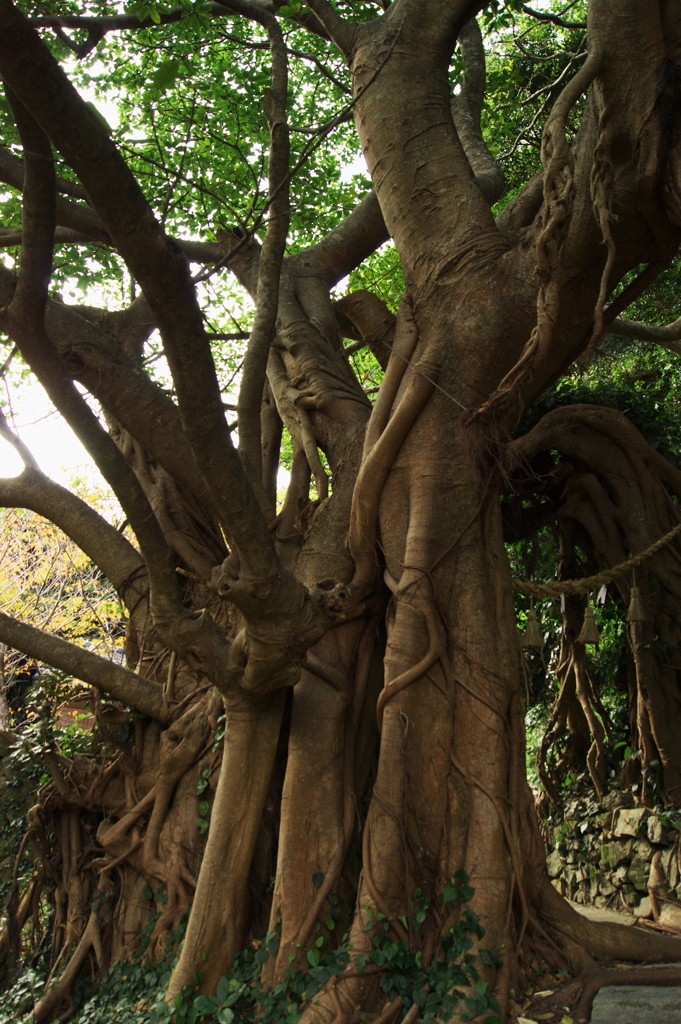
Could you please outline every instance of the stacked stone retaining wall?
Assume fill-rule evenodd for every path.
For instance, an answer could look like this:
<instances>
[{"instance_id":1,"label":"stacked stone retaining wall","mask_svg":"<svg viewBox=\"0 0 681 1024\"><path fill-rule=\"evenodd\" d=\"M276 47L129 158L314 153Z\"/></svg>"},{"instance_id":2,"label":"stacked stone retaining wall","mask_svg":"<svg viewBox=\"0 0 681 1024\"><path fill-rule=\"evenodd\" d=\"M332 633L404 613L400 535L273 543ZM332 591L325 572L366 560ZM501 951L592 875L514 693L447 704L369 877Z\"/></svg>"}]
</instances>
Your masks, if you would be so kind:
<instances>
[{"instance_id":1,"label":"stacked stone retaining wall","mask_svg":"<svg viewBox=\"0 0 681 1024\"><path fill-rule=\"evenodd\" d=\"M624 794L613 793L599 805L590 800L576 799L567 802L562 823L551 825L549 832L548 871L553 883L560 893L575 902L647 916L651 908L647 887L651 861L656 851L661 851L661 865L667 877L671 896L681 899L681 882L679 836L681 828L681 812L620 805L627 800Z\"/></svg>"}]
</instances>

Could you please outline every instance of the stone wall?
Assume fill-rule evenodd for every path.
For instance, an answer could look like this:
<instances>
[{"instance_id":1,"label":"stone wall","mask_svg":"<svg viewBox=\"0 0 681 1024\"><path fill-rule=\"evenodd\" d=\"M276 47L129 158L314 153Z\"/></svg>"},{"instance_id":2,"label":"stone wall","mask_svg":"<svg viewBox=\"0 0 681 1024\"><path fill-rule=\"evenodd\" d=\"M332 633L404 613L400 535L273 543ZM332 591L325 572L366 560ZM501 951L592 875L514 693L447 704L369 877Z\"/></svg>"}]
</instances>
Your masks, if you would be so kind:
<instances>
[{"instance_id":1,"label":"stone wall","mask_svg":"<svg viewBox=\"0 0 681 1024\"><path fill-rule=\"evenodd\" d=\"M651 861L657 850L661 851L661 865L666 874L671 896L681 899L681 884L679 838L681 827L681 812L622 805L627 803L624 793L612 793L600 804L582 798L567 801L562 822L549 825L548 869L551 879L559 892L575 902L646 916L651 910L647 887Z\"/></svg>"}]
</instances>

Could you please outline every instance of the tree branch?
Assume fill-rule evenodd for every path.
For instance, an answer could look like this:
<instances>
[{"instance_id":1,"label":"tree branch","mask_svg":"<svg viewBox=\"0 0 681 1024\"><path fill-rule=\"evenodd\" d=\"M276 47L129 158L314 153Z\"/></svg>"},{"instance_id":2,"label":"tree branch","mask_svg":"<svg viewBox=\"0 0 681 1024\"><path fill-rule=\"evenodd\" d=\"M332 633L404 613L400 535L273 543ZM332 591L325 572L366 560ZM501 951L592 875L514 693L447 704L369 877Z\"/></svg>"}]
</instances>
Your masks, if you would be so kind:
<instances>
[{"instance_id":1,"label":"tree branch","mask_svg":"<svg viewBox=\"0 0 681 1024\"><path fill-rule=\"evenodd\" d=\"M30 469L38 470L39 468L34 456L18 435L11 430L3 411L0 408L0 434L14 449L23 462L25 468Z\"/></svg>"},{"instance_id":2,"label":"tree branch","mask_svg":"<svg viewBox=\"0 0 681 1024\"><path fill-rule=\"evenodd\" d=\"M662 326L658 327L617 317L608 327L608 332L615 335L641 341L655 343L677 354L681 354L681 318Z\"/></svg>"},{"instance_id":3,"label":"tree branch","mask_svg":"<svg viewBox=\"0 0 681 1024\"><path fill-rule=\"evenodd\" d=\"M171 554L149 504L133 471L74 385L46 331L44 318L52 261L52 243L54 232L54 169L51 150L47 137L21 102L8 90L24 152L25 177L22 227L24 238L20 268L13 297L4 313L0 313L0 322L17 343L29 366L43 385L48 395L90 453L121 503L144 554L152 587L151 606L165 617L177 615L181 608L178 583Z\"/></svg>"},{"instance_id":4,"label":"tree branch","mask_svg":"<svg viewBox=\"0 0 681 1024\"><path fill-rule=\"evenodd\" d=\"M178 7L158 14L158 20L136 15L93 16L83 15L41 15L30 19L31 24L40 28L52 28L63 43L80 58L87 56L97 45L105 35L112 31L151 29L176 23L191 16L191 12L183 7ZM87 39L81 43L75 43L63 32L63 28L80 29L87 31ZM226 12L220 3L206 2L203 9L212 16L218 17L224 16Z\"/></svg>"},{"instance_id":5,"label":"tree branch","mask_svg":"<svg viewBox=\"0 0 681 1024\"><path fill-rule=\"evenodd\" d=\"M183 431L177 408L167 394L147 377L121 347L117 346L110 335L63 303L49 300L47 306L46 324L48 334L72 376L85 386L111 415L129 432L170 475L207 507L211 505L211 494L199 472ZM10 305L16 279L10 271L0 265L0 308ZM124 310L112 317L126 316Z\"/></svg>"},{"instance_id":6,"label":"tree branch","mask_svg":"<svg viewBox=\"0 0 681 1024\"><path fill-rule=\"evenodd\" d=\"M238 401L239 453L269 519L275 512L274 507L269 507L264 487L261 445L261 413L269 350L275 334L279 299L281 267L284 256L290 218L289 185L289 169L290 147L287 115L288 63L283 35L275 18L267 17L264 22L270 44L272 57L271 84L265 96L265 107L270 133L270 145L268 165L268 184L269 212L267 227L260 255L256 300L256 312L244 360Z\"/></svg>"},{"instance_id":7,"label":"tree branch","mask_svg":"<svg viewBox=\"0 0 681 1024\"><path fill-rule=\"evenodd\" d=\"M360 139L387 226L399 249L409 287L418 287L420 274L436 262L448 259L453 267L475 236L477 246L484 245L491 259L502 251L502 241L496 231L488 203L474 179L469 161L452 123L449 69L456 40L469 19L484 5L466 0L399 0L378 20L358 33L353 59L356 122ZM454 187L458 198L455 211L450 203ZM414 239L426 239L426 248L415 246Z\"/></svg>"},{"instance_id":8,"label":"tree branch","mask_svg":"<svg viewBox=\"0 0 681 1024\"><path fill-rule=\"evenodd\" d=\"M135 587L134 595L125 591L132 577L139 578L140 571L145 569L142 557L129 541L91 507L75 495L48 477L34 465L28 465L19 476L0 480L0 506L10 508L27 508L48 519L61 529L97 566L111 582L129 608L139 600L139 586Z\"/></svg>"},{"instance_id":9,"label":"tree branch","mask_svg":"<svg viewBox=\"0 0 681 1024\"><path fill-rule=\"evenodd\" d=\"M0 611L0 641L36 659L103 690L115 699L130 705L138 711L164 723L169 723L170 715L164 707L161 687L137 674L93 653L32 626L20 622Z\"/></svg>"},{"instance_id":10,"label":"tree branch","mask_svg":"<svg viewBox=\"0 0 681 1024\"><path fill-rule=\"evenodd\" d=\"M113 247L112 240L96 212L89 206L68 201L58 194L56 199L55 220L57 224L80 234L75 237L64 232L55 232L55 241L98 241ZM215 263L219 261L221 253L219 245L201 240L172 239L191 262L202 263ZM24 162L0 147L0 180L22 192L25 174ZM57 190L78 199L87 199L86 193L80 184L57 176L56 183ZM0 246L21 244L21 237L18 232L0 229Z\"/></svg>"},{"instance_id":11,"label":"tree branch","mask_svg":"<svg viewBox=\"0 0 681 1024\"><path fill-rule=\"evenodd\" d=\"M156 219L140 187L111 138L85 104L31 26L9 0L0 0L0 72L76 173L116 247L141 286L160 331L176 389L183 430L210 495L211 505L234 551L212 581L219 597L240 607L249 623L234 651L207 611L192 617L176 601L170 579L166 590L156 588L154 573L166 573L165 566L149 564L154 622L161 638L172 649L201 664L203 672L222 688L240 686L273 688L298 681L300 653L317 640L339 615L337 590L322 589L316 598L280 564L268 526L231 439L210 347L187 262ZM139 411L143 423L149 419L149 409ZM132 526L138 534L144 523ZM144 445L144 428L138 435ZM108 338L103 346L110 351Z\"/></svg>"},{"instance_id":12,"label":"tree branch","mask_svg":"<svg viewBox=\"0 0 681 1024\"><path fill-rule=\"evenodd\" d=\"M54 233L53 244L55 248L61 245L78 243L89 244L93 241L92 237L79 231L68 228L56 228ZM21 229L14 229L0 228L0 249L9 248L14 248L22 245L23 241L23 233Z\"/></svg>"},{"instance_id":13,"label":"tree branch","mask_svg":"<svg viewBox=\"0 0 681 1024\"><path fill-rule=\"evenodd\" d=\"M3 147L0 146L0 180L22 191L25 172L23 161L15 156ZM86 200L87 197L83 188L79 183L57 176L55 180L57 190L74 198Z\"/></svg>"},{"instance_id":14,"label":"tree branch","mask_svg":"<svg viewBox=\"0 0 681 1024\"><path fill-rule=\"evenodd\" d=\"M79 96L39 37L9 0L0 0L0 68L16 93L31 110L80 179L113 242L144 291L160 331L175 384L184 427L195 458L213 494L215 511L232 545L237 548L243 565L257 578L276 572L278 564L272 539L251 486L231 441L211 352L185 258L167 236L155 218L139 186L110 137Z\"/></svg>"},{"instance_id":15,"label":"tree branch","mask_svg":"<svg viewBox=\"0 0 681 1024\"><path fill-rule=\"evenodd\" d=\"M23 244L16 287L10 308L12 314L22 321L29 332L41 331L52 270L55 206L55 172L51 147L47 137L8 86L6 94L12 110L25 156L22 215Z\"/></svg>"},{"instance_id":16,"label":"tree branch","mask_svg":"<svg viewBox=\"0 0 681 1024\"><path fill-rule=\"evenodd\" d=\"M587 22L576 21L574 22L565 20L562 16L548 12L535 10L526 4L522 3L521 8L524 12L537 20L554 24L560 27L568 28L587 29ZM575 6L576 0L575 2L568 4L563 13Z\"/></svg>"},{"instance_id":17,"label":"tree branch","mask_svg":"<svg viewBox=\"0 0 681 1024\"><path fill-rule=\"evenodd\" d=\"M329 0L307 0L307 5L327 31L330 38L336 45L345 57L349 57L353 46L357 28L344 20Z\"/></svg>"},{"instance_id":18,"label":"tree branch","mask_svg":"<svg viewBox=\"0 0 681 1024\"><path fill-rule=\"evenodd\" d=\"M292 258L292 262L315 261L323 272L329 287L333 287L366 259L372 253L388 240L389 236L376 194L372 189L351 212L319 242Z\"/></svg>"},{"instance_id":19,"label":"tree branch","mask_svg":"<svg viewBox=\"0 0 681 1024\"><path fill-rule=\"evenodd\" d=\"M492 205L500 198L505 186L503 172L492 156L483 138L480 121L485 89L486 68L482 35L476 19L471 19L460 32L458 41L465 63L465 74L460 93L453 96L451 103L453 119L462 146L471 166L476 181L484 197Z\"/></svg>"}]
</instances>

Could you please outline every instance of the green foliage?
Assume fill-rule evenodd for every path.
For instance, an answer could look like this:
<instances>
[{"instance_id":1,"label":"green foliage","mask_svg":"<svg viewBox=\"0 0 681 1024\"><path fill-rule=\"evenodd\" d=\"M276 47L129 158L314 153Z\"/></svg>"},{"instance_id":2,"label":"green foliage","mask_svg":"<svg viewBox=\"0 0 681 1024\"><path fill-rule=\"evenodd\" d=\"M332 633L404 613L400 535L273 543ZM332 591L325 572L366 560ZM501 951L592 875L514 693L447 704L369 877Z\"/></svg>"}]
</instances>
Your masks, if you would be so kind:
<instances>
[{"instance_id":1,"label":"green foliage","mask_svg":"<svg viewBox=\"0 0 681 1024\"><path fill-rule=\"evenodd\" d=\"M121 961L114 963L104 975L96 990L87 978L81 978L73 992L75 1014L72 1019L76 1024L150 1024L152 1006L165 988L176 959L186 924L184 920L169 943L166 955L153 964L144 958L145 944L143 940L140 956L134 961ZM0 1011L0 1024L16 1024L17 1020L29 1019L30 1010L43 993L46 980L47 966L39 955L3 993ZM148 937L156 920L153 916L148 923L143 938Z\"/></svg>"},{"instance_id":2,"label":"green foliage","mask_svg":"<svg viewBox=\"0 0 681 1024\"><path fill-rule=\"evenodd\" d=\"M358 267L351 273L349 281L351 291L362 289L371 291L382 299L393 312L397 311L400 299L405 289L404 278L397 251L392 244L386 244L370 256Z\"/></svg>"},{"instance_id":3,"label":"green foliage","mask_svg":"<svg viewBox=\"0 0 681 1024\"><path fill-rule=\"evenodd\" d=\"M485 935L473 910L465 907L444 935L438 956L425 963L419 949L414 950L409 942L396 937L390 922L382 913L370 914L367 929L371 931L372 952L354 958L362 966L373 965L386 970L381 975L381 988L389 1001L401 997L406 1012L415 1004L419 1010L419 1019L425 1024L451 1020L456 1013L458 1020L465 1021L486 1012L498 1013L499 1005L488 991L488 984L479 974L477 962L489 967L498 967L501 963L493 952L480 948L473 954L473 947ZM462 908L475 894L465 871L459 871L446 886L443 895L443 905L459 904ZM418 891L413 898L414 909L410 929L413 935L427 922L431 908L430 901ZM498 1017L486 1017L487 1024L492 1024ZM409 925L408 920L400 919L404 927Z\"/></svg>"},{"instance_id":4,"label":"green foliage","mask_svg":"<svg viewBox=\"0 0 681 1024\"><path fill-rule=\"evenodd\" d=\"M43 964L40 960L37 964L25 968L13 984L2 992L2 1002L0 1006L0 1024L15 1024L19 1021L29 1019L30 1010L40 996L45 984L45 969Z\"/></svg>"},{"instance_id":5,"label":"green foliage","mask_svg":"<svg viewBox=\"0 0 681 1024\"><path fill-rule=\"evenodd\" d=\"M520 430L528 429L552 408L583 403L615 408L624 414L643 435L652 448L659 451L671 461L678 464L681 457L681 447L677 427L679 406L681 395L677 356L641 343L611 337L603 346L587 371L576 367L543 394L532 407L522 425Z\"/></svg>"},{"instance_id":6,"label":"green foliage","mask_svg":"<svg viewBox=\"0 0 681 1024\"><path fill-rule=\"evenodd\" d=\"M428 1024L452 1019L455 1013L462 1022L488 1011L487 1024L495 1024L499 1008L479 973L478 964L490 967L500 966L495 954L484 949L472 950L484 934L473 911L464 906L475 894L465 872L460 871L450 880L443 893L443 903L449 913L458 905L457 919L444 935L439 955L426 964L420 951L398 936L390 921L380 911L366 911L366 928L372 944L371 952L352 956L346 936L338 947L332 946L325 934L319 932L312 946L291 959L291 965L273 989L261 990L258 979L264 962L278 951L279 939L276 932L239 954L230 972L219 981L215 995L197 995L187 991L177 997L172 1006L159 1002L150 1010L150 1020L156 1024L172 1020L177 1024L193 1024L210 1019L229 1024L233 1021L259 1020L264 1024L296 1024L304 1007L329 980L343 971L351 960L360 972L371 968L380 970L380 985L388 1001L400 997L407 1011L413 1004L419 1007L419 1019ZM412 919L400 918L400 923L416 937L428 918L431 907L428 899L418 892L414 894Z\"/></svg>"},{"instance_id":7,"label":"green foliage","mask_svg":"<svg viewBox=\"0 0 681 1024\"><path fill-rule=\"evenodd\" d=\"M419 930L425 926L432 913L431 901L418 891L413 895L411 917L399 920L415 941L403 941L383 913L366 911L366 929L371 941L371 952L353 956L346 935L337 947L320 930L310 947L291 957L291 965L273 988L264 990L258 981L264 963L279 950L279 935L275 932L238 953L230 971L219 980L214 996L184 990L171 1005L163 1001L162 995L176 956L181 934L175 935L167 956L154 965L143 960L116 963L108 970L95 994L84 987L74 995L79 1007L73 1019L75 1024L205 1024L209 1021L225 1024L258 1020L262 1024L296 1024L304 1008L328 981L343 972L352 959L359 971L379 969L381 988L387 1000L401 998L406 1011L416 1004L422 1024L435 1024L455 1019L464 1022L485 1013L485 1024L499 1024L499 1008L479 970L501 965L495 954L478 946L484 932L471 908L466 905L475 894L465 871L458 871L445 887L440 910L454 920L444 935L438 955L426 963L418 947ZM25 1014L39 996L45 978L38 967L25 971L3 997L0 1024L13 1024L20 1009Z\"/></svg>"},{"instance_id":8,"label":"green foliage","mask_svg":"<svg viewBox=\"0 0 681 1024\"><path fill-rule=\"evenodd\" d=\"M168 958L156 964L139 962L131 963L123 961L113 964L104 977L96 993L90 996L74 1019L79 1024L144 1024L149 1021L149 994L164 989L169 977L172 963Z\"/></svg>"},{"instance_id":9,"label":"green foliage","mask_svg":"<svg viewBox=\"0 0 681 1024\"><path fill-rule=\"evenodd\" d=\"M4 905L9 892L13 875L15 871L20 882L28 877L32 868L29 849L25 849L21 860L17 865L16 860L25 831L25 816L34 798L44 772L44 765L16 746L6 751L4 743L0 758L0 905Z\"/></svg>"},{"instance_id":10,"label":"green foliage","mask_svg":"<svg viewBox=\"0 0 681 1024\"><path fill-rule=\"evenodd\" d=\"M507 182L507 190L499 205L501 209L541 168L540 151L542 130L548 113L567 80L575 73L585 56L585 33L577 24L585 19L585 4L580 2L571 6L569 18L577 27L560 27L526 15L522 10L522 3L515 0L488 4L483 15L483 24L489 36L487 64L487 87L482 119L483 132L490 150L501 166ZM567 132L575 131L583 105L579 102L569 113ZM565 4L541 5L559 11Z\"/></svg>"}]
</instances>

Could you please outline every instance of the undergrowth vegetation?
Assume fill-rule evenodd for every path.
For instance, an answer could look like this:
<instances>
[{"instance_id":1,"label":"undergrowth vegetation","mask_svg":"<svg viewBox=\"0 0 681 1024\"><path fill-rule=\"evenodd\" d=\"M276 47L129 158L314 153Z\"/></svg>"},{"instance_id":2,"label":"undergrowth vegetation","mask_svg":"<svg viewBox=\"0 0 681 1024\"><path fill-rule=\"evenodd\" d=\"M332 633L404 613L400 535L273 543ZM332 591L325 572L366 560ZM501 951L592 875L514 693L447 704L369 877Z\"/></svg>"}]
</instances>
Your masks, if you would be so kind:
<instances>
[{"instance_id":1,"label":"undergrowth vegetation","mask_svg":"<svg viewBox=\"0 0 681 1024\"><path fill-rule=\"evenodd\" d=\"M295 1024L322 987L347 971L351 957L347 933L337 946L331 940L341 914L339 896L330 893L329 916L311 948L289 956L290 963L281 980L264 990L258 981L264 963L280 949L277 931L239 952L229 972L220 979L214 995L199 994L187 988L169 1004L161 998L182 941L185 922L172 939L163 958L151 964L145 956L146 948L134 962L114 962L96 990L84 982L74 991L74 1024L191 1024L258 1021L262 1024ZM468 1021L487 1013L484 1024L500 1024L499 1008L483 976L485 969L501 965L496 954L479 946L485 933L469 903L475 893L465 872L460 871L451 879L444 892L440 914L454 921L445 930L437 955L427 958L417 947L420 930L433 910L428 899L417 890L413 895L411 921L403 916L396 922L399 932L381 911L365 910L366 930L370 936L372 951L354 956L353 971L377 975L381 989L389 1001L401 1001L405 1012L417 1006L419 1020L425 1024L451 1020ZM27 1015L45 984L44 962L40 959L23 971L3 996L0 1024L14 1024ZM409 942L398 936L409 933Z\"/></svg>"}]
</instances>

